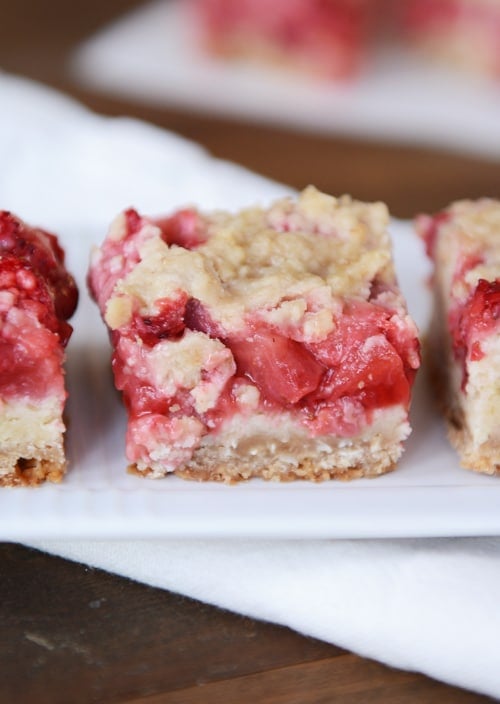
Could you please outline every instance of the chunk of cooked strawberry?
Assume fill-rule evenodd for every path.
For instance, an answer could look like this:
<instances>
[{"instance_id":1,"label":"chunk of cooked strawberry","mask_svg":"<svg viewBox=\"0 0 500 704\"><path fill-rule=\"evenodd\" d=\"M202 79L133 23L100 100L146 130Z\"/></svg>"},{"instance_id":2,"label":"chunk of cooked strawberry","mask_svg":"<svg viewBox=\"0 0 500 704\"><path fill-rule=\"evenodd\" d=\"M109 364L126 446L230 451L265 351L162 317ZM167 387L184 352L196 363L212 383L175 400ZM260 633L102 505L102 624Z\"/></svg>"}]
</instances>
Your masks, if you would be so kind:
<instances>
[{"instance_id":1,"label":"chunk of cooked strawberry","mask_svg":"<svg viewBox=\"0 0 500 704\"><path fill-rule=\"evenodd\" d=\"M25 325L16 325L9 323L3 325L0 341L0 398L19 397L28 396L32 399L45 397L49 393L63 393L63 384L60 370L63 354L58 337L46 328L34 326L25 320Z\"/></svg>"},{"instance_id":2,"label":"chunk of cooked strawberry","mask_svg":"<svg viewBox=\"0 0 500 704\"><path fill-rule=\"evenodd\" d=\"M188 249L192 249L198 246L206 240L206 234L201 217L197 211L193 209L185 209L176 212L168 218L155 220L154 223L162 230L162 238L166 243L170 245L174 244Z\"/></svg>"},{"instance_id":3,"label":"chunk of cooked strawberry","mask_svg":"<svg viewBox=\"0 0 500 704\"><path fill-rule=\"evenodd\" d=\"M185 327L184 319L186 303L188 299L186 292L180 290L177 296L160 299L156 300L155 307L159 310L156 315L141 316L138 312L133 316L132 325L133 332L139 336L146 345L153 346L162 339L175 337L182 333Z\"/></svg>"},{"instance_id":4,"label":"chunk of cooked strawberry","mask_svg":"<svg viewBox=\"0 0 500 704\"><path fill-rule=\"evenodd\" d=\"M131 237L138 232L141 228L143 224L143 219L137 211L133 208L128 208L124 212L126 231L125 236L126 238Z\"/></svg>"},{"instance_id":5,"label":"chunk of cooked strawberry","mask_svg":"<svg viewBox=\"0 0 500 704\"><path fill-rule=\"evenodd\" d=\"M11 254L2 254L0 258L0 291L11 294L11 306L24 310L48 329L59 334L59 321L55 313L53 300L48 288L41 276L34 271L30 265ZM5 318L5 311L3 317Z\"/></svg>"},{"instance_id":6,"label":"chunk of cooked strawberry","mask_svg":"<svg viewBox=\"0 0 500 704\"><path fill-rule=\"evenodd\" d=\"M433 258L438 234L440 227L451 219L451 214L446 211L442 211L432 216L425 214L418 215L416 219L416 228L424 242L427 255L431 258Z\"/></svg>"},{"instance_id":7,"label":"chunk of cooked strawberry","mask_svg":"<svg viewBox=\"0 0 500 704\"><path fill-rule=\"evenodd\" d=\"M78 299L78 292L74 279L66 270L64 264L64 253L54 235L38 228L31 228L7 211L0 211L0 254L10 254L26 262L46 280L54 300L56 313L58 317L66 320L72 315L76 307Z\"/></svg>"},{"instance_id":8,"label":"chunk of cooked strawberry","mask_svg":"<svg viewBox=\"0 0 500 704\"><path fill-rule=\"evenodd\" d=\"M410 395L410 385L405 373L403 362L401 358L394 348L384 336L378 335L370 338L364 342L360 342L345 351L341 361L336 367L330 369L323 383L318 391L318 396L324 395L332 401L344 396L356 397L365 409L379 408L400 403L407 405Z\"/></svg>"},{"instance_id":9,"label":"chunk of cooked strawberry","mask_svg":"<svg viewBox=\"0 0 500 704\"><path fill-rule=\"evenodd\" d=\"M64 321L59 321L55 313L53 299L42 277L25 261L21 260L10 254L0 256L0 397L4 399L12 396L21 397L27 395L37 398L45 396L49 392L62 392L62 378L59 370L63 355L62 345L68 340L71 327Z\"/></svg>"},{"instance_id":10,"label":"chunk of cooked strawberry","mask_svg":"<svg viewBox=\"0 0 500 704\"><path fill-rule=\"evenodd\" d=\"M224 334L223 330L219 323L213 319L205 306L197 298L190 298L186 303L184 320L186 327L192 330L203 332L213 338L222 338Z\"/></svg>"},{"instance_id":11,"label":"chunk of cooked strawberry","mask_svg":"<svg viewBox=\"0 0 500 704\"><path fill-rule=\"evenodd\" d=\"M259 327L252 330L246 338L230 339L228 344L233 353L239 372L248 376L257 386L265 399L277 403L294 404L317 388L325 370L322 364L301 344L265 327Z\"/></svg>"},{"instance_id":12,"label":"chunk of cooked strawberry","mask_svg":"<svg viewBox=\"0 0 500 704\"><path fill-rule=\"evenodd\" d=\"M337 322L337 326L323 341L309 345L310 349L329 370L317 392L311 399L319 398L335 400L343 396L352 396L357 398L366 410L401 403L405 405L409 402L410 388L418 361L417 341L407 335L402 335L394 325L391 312L381 306L366 302L354 301L346 304L343 315Z\"/></svg>"},{"instance_id":13,"label":"chunk of cooked strawberry","mask_svg":"<svg viewBox=\"0 0 500 704\"><path fill-rule=\"evenodd\" d=\"M483 356L480 337L499 325L500 313L500 279L489 281L480 278L475 288L462 308L456 308L450 311L449 320L449 325L452 332L452 341L455 357L464 364L464 373L463 384L467 379L465 368L465 359L469 353L472 361L479 361Z\"/></svg>"}]
</instances>

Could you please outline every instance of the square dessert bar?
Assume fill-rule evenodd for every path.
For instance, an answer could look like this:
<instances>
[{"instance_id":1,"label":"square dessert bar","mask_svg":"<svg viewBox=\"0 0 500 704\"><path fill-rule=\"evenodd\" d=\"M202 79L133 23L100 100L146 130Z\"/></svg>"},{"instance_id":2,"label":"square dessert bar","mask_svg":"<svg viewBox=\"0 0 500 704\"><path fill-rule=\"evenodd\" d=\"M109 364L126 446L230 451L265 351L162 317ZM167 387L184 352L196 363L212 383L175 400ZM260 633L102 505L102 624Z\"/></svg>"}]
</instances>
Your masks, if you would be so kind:
<instances>
[{"instance_id":1,"label":"square dessert bar","mask_svg":"<svg viewBox=\"0 0 500 704\"><path fill-rule=\"evenodd\" d=\"M64 349L72 331L66 320L72 315L77 303L77 290L74 280L65 269L64 254L55 236L42 230L30 227L7 211L0 211L0 485L35 485L45 480L58 481L63 477L66 465L63 438L65 428L62 416L66 397L63 366Z\"/></svg>"},{"instance_id":2,"label":"square dessert bar","mask_svg":"<svg viewBox=\"0 0 500 704\"><path fill-rule=\"evenodd\" d=\"M458 451L463 467L493 475L500 470L500 202L492 199L481 199L477 201L459 201L433 217L422 215L416 221L417 230L426 242L427 251L434 263L434 315L429 342L433 372L440 389L448 423L450 440Z\"/></svg>"},{"instance_id":3,"label":"square dessert bar","mask_svg":"<svg viewBox=\"0 0 500 704\"><path fill-rule=\"evenodd\" d=\"M377 475L391 470L402 453L402 443L409 434L408 411L412 382L420 361L417 333L396 283L388 231L388 213L383 203L367 204L344 197L337 199L309 187L296 198L283 198L266 209L252 208L233 214L222 212L203 214L194 209L184 209L167 218L153 220L128 209L115 220L102 247L94 251L89 272L89 287L109 328L114 349L112 366L117 388L122 391L128 413L127 454L133 470L155 478L174 472L186 478L234 481L254 476L277 480L344 478Z\"/></svg>"},{"instance_id":4,"label":"square dessert bar","mask_svg":"<svg viewBox=\"0 0 500 704\"><path fill-rule=\"evenodd\" d=\"M194 14L203 46L211 53L223 57L249 59L290 69L328 79L344 79L356 74L366 54L371 37L377 4L372 0L274 0L271 4L266 0L196 0L189 5L194 7Z\"/></svg>"},{"instance_id":5,"label":"square dessert bar","mask_svg":"<svg viewBox=\"0 0 500 704\"><path fill-rule=\"evenodd\" d=\"M500 77L500 3L496 0L405 0L401 3L397 0L394 3L394 13L400 16L400 33L423 55L460 69L486 74L496 78Z\"/></svg>"}]
</instances>

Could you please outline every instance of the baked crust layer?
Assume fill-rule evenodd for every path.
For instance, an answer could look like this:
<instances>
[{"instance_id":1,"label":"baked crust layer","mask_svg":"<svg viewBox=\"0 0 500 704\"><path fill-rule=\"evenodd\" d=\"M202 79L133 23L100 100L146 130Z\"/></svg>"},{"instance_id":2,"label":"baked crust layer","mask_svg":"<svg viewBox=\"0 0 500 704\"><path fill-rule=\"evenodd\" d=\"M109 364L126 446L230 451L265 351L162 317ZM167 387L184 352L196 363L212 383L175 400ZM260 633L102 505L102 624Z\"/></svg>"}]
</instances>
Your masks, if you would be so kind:
<instances>
[{"instance_id":1,"label":"baked crust layer","mask_svg":"<svg viewBox=\"0 0 500 704\"><path fill-rule=\"evenodd\" d=\"M63 445L62 442L55 447L37 451L37 456L27 459L18 455L26 452L26 447L14 449L10 452L0 452L0 486L36 486L46 481L58 483L62 480L66 470L66 463Z\"/></svg>"},{"instance_id":2,"label":"baked crust layer","mask_svg":"<svg viewBox=\"0 0 500 704\"><path fill-rule=\"evenodd\" d=\"M393 471L400 456L399 449L395 460L391 464L384 460L374 465L371 456L367 453L366 460L355 466L345 469L334 467L330 469L319 469L314 459L305 460L295 469L281 468L278 461L257 468L240 466L236 469L233 464L223 464L214 462L213 467L206 461L198 468L187 467L181 470L176 470L172 473L186 480L199 481L211 481L234 484L254 478L280 482L288 482L300 480L319 482L330 480L342 480L347 481L355 479L374 477ZM150 473L148 470L140 471L135 464L128 467L130 473L142 476L149 477ZM390 450L386 455L390 457Z\"/></svg>"},{"instance_id":3,"label":"baked crust layer","mask_svg":"<svg viewBox=\"0 0 500 704\"><path fill-rule=\"evenodd\" d=\"M257 458L236 456L232 459L226 459L227 451L220 452L204 448L196 450L193 457L183 468L174 470L174 474L182 478L197 481L214 481L233 484L253 478L282 482L305 480L319 482L332 479L349 480L364 477L374 477L393 471L402 453L401 441L384 444L383 448L373 451L373 444L360 442L353 444L354 454L345 448L339 447L330 453L326 462L318 455L300 458L293 464L283 460L279 453L265 453ZM141 470L135 465L130 465L129 472L148 477L155 476L150 468Z\"/></svg>"},{"instance_id":4,"label":"baked crust layer","mask_svg":"<svg viewBox=\"0 0 500 704\"><path fill-rule=\"evenodd\" d=\"M188 461L173 473L183 478L202 481L213 480L232 484L255 477L275 481L289 481L304 479L317 482L332 479L350 479L362 477L373 477L393 470L402 452L402 443L411 432L406 417L406 408L385 409L378 411L371 427L351 439L331 436L312 438L290 418L258 416L254 419L242 418L233 419L225 430L214 436L206 436ZM130 472L153 478L163 475L161 466L150 467L134 464L129 467Z\"/></svg>"}]
</instances>

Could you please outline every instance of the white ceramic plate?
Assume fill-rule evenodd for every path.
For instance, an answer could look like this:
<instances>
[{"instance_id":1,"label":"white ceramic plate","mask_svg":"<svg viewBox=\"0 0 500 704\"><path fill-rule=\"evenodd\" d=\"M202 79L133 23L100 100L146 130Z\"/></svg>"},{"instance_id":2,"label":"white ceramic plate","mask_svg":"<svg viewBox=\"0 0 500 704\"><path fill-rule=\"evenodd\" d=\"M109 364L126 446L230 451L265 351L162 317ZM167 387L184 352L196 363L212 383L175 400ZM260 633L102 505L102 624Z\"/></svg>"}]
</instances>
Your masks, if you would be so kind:
<instances>
[{"instance_id":1,"label":"white ceramic plate","mask_svg":"<svg viewBox=\"0 0 500 704\"><path fill-rule=\"evenodd\" d=\"M112 94L158 105L186 107L193 110L317 131L424 144L481 154L485 158L500 159L500 90L498 82L440 68L396 49L376 53L358 80L343 85L312 81L298 75L263 66L209 59L199 49L192 20L185 9L186 0L154 0L106 27L85 42L75 53L72 64L75 75L88 86Z\"/></svg>"},{"instance_id":2,"label":"white ceramic plate","mask_svg":"<svg viewBox=\"0 0 500 704\"><path fill-rule=\"evenodd\" d=\"M0 538L20 540L59 536L153 538L169 536L338 537L362 537L500 534L500 480L476 475L460 469L455 455L447 443L442 422L435 413L423 380L417 386L412 414L414 430L398 470L376 479L347 482L275 484L257 480L231 487L205 483L186 482L175 477L154 481L127 475L124 452L125 418L118 396L114 392L109 371L109 346L97 311L84 292L80 309L74 322L76 330L68 355L69 406L70 428L68 434L69 473L61 486L46 485L36 489L9 489L0 491ZM428 312L428 296L424 282L427 267L421 250L407 223L393 223L399 273L413 313L424 329Z\"/></svg>"},{"instance_id":3,"label":"white ceramic plate","mask_svg":"<svg viewBox=\"0 0 500 704\"><path fill-rule=\"evenodd\" d=\"M172 477L158 482L127 475L124 453L125 417L109 375L109 349L105 329L86 291L85 278L90 247L101 240L112 217L122 208L134 204L144 212L166 212L192 201L204 208L221 207L236 208L246 203L266 202L288 190L233 165L215 160L196 145L139 122L96 117L58 95L37 86L0 75L0 95L10 109L0 112L0 203L26 219L58 232L66 249L70 269L76 273L81 292L80 306L73 321L75 332L68 350L69 417L68 448L70 470L63 484L30 489L4 489L0 491L0 538L19 541L66 537L99 538L159 538L169 536L241 536L297 538L471 535L500 533L500 479L475 475L459 468L457 458L447 443L443 426L422 383L417 384L412 414L414 430L398 470L377 479L348 482L273 484L255 481L231 487L188 482ZM399 279L421 331L425 331L429 314L429 299L425 284L428 269L424 254L408 223L394 222L392 226Z\"/></svg>"}]
</instances>

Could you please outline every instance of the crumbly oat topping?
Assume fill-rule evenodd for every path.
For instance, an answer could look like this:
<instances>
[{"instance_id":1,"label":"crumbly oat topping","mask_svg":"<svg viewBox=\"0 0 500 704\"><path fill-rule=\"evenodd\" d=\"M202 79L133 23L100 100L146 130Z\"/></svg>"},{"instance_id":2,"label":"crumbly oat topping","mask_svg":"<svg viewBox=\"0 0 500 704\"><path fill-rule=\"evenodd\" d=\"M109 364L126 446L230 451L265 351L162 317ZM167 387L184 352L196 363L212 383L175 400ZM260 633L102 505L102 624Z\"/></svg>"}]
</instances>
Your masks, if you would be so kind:
<instances>
[{"instance_id":1,"label":"crumbly oat topping","mask_svg":"<svg viewBox=\"0 0 500 704\"><path fill-rule=\"evenodd\" d=\"M186 291L189 296L203 301L209 312L216 311L216 318L225 329L240 330L248 314L257 311L268 321L284 327L288 324L300 329L302 338L308 340L323 339L334 327L332 312L343 297L368 297L372 281L376 278L392 283L394 277L387 231L388 215L386 207L381 203L369 204L357 202L346 196L338 199L308 187L297 200L282 199L267 210L256 208L247 209L236 215L220 212L203 219L208 233L208 240L193 250L169 244L162 239L160 229L147 224L148 238L143 237L139 249L140 261L123 279L119 279L106 306L105 320L113 330L127 323L135 306L142 315L155 315L157 300L174 295L179 290ZM124 230L116 225L111 236L115 241Z\"/></svg>"},{"instance_id":2,"label":"crumbly oat topping","mask_svg":"<svg viewBox=\"0 0 500 704\"><path fill-rule=\"evenodd\" d=\"M479 238L485 242L491 242L499 238L494 236L500 227L500 201L490 198L482 198L476 201L468 200L463 200L455 202L448 208L448 212L452 214L455 225L474 238Z\"/></svg>"},{"instance_id":3,"label":"crumbly oat topping","mask_svg":"<svg viewBox=\"0 0 500 704\"><path fill-rule=\"evenodd\" d=\"M488 281L495 280L498 276L500 264L500 201L493 199L483 198L476 201L464 200L453 203L446 211L449 215L449 220L441 225L438 257L444 260L450 260L449 254L451 250L457 252L455 260L463 269L467 260L472 263L463 273L463 277L456 275L462 273L454 271L449 273L456 276L452 286L452 295L455 300L464 300L480 279L484 279Z\"/></svg>"}]
</instances>

